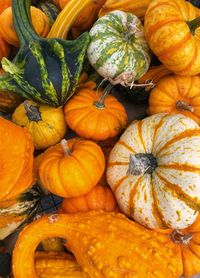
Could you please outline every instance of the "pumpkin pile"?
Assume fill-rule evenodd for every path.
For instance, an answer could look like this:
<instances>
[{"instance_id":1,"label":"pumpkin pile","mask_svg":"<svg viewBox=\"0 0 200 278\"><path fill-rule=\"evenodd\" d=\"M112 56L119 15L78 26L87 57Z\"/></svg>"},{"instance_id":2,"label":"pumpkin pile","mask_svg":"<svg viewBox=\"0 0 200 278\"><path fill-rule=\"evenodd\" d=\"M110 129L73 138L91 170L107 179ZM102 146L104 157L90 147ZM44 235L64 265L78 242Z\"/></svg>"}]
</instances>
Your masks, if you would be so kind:
<instances>
[{"instance_id":1,"label":"pumpkin pile","mask_svg":"<svg viewBox=\"0 0 200 278\"><path fill-rule=\"evenodd\" d=\"M19 278L35 277L44 278L62 277L115 278L129 277L147 278L189 278L200 273L200 104L200 6L197 1L175 0L32 0L0 0L0 178L0 240L10 241L9 235L21 228L11 253L12 261L5 249L0 248L0 276ZM54 214L37 213L38 203L46 195L60 197L61 204ZM147 96L145 104L137 105L139 98L143 99ZM142 114L137 113L141 108Z\"/></svg>"}]
</instances>

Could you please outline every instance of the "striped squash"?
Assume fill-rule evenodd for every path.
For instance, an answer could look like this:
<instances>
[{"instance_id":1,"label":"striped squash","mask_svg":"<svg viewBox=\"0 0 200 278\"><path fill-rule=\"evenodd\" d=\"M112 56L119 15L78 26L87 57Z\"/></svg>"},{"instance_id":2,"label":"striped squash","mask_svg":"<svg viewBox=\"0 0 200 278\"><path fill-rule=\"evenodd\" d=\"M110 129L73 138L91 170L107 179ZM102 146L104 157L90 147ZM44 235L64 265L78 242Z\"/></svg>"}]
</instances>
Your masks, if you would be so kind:
<instances>
[{"instance_id":1,"label":"striped squash","mask_svg":"<svg viewBox=\"0 0 200 278\"><path fill-rule=\"evenodd\" d=\"M18 198L2 201L0 203L0 240L2 240L12 233L13 232L32 215L36 210L38 202L41 196L39 192L36 188L32 188L21 194Z\"/></svg>"},{"instance_id":2,"label":"striped squash","mask_svg":"<svg viewBox=\"0 0 200 278\"><path fill-rule=\"evenodd\" d=\"M138 222L150 228L170 228L179 229L186 228L194 222L198 215L200 208L200 129L197 123L191 119L183 115L171 115L163 113L156 114L141 121L135 121L128 127L112 150L109 158L107 170L107 180L112 189L115 194L119 207L124 213Z\"/></svg>"},{"instance_id":3,"label":"striped squash","mask_svg":"<svg viewBox=\"0 0 200 278\"><path fill-rule=\"evenodd\" d=\"M143 75L147 72L151 60L149 48L144 36L143 27L139 19L134 15L120 11L114 11L97 20L97 21L91 29L89 34L90 34L91 41L88 48L88 57L91 64L100 75L114 84L120 84L126 86L130 86Z\"/></svg>"}]
</instances>

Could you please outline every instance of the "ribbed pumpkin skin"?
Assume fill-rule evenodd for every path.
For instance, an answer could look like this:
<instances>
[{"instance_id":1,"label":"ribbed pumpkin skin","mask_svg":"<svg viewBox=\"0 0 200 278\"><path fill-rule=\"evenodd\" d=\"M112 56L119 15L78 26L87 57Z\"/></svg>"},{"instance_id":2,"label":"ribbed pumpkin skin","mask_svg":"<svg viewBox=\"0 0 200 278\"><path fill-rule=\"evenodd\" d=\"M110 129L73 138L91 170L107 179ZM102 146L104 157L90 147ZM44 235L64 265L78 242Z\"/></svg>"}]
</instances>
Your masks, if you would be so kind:
<instances>
[{"instance_id":1,"label":"ribbed pumpkin skin","mask_svg":"<svg viewBox=\"0 0 200 278\"><path fill-rule=\"evenodd\" d=\"M182 272L182 263L179 246L173 243L168 236L151 231L128 219L124 215L117 213L93 212L81 213L66 215L53 215L45 216L27 226L20 234L16 243L13 255L13 272L15 278L37 277L34 268L34 252L39 242L43 239L49 237L58 236L67 239L67 246L75 256L76 260L83 270L84 277L93 278L113 277L118 278L126 277L149 278L177 278L181 276Z\"/></svg>"},{"instance_id":2,"label":"ribbed pumpkin skin","mask_svg":"<svg viewBox=\"0 0 200 278\"><path fill-rule=\"evenodd\" d=\"M189 77L185 77L176 75L172 75L161 79L157 85L153 89L150 94L148 111L150 115L163 112L170 113L182 114L191 118L200 124L200 102L199 104L200 96L200 76Z\"/></svg>"},{"instance_id":3,"label":"ribbed pumpkin skin","mask_svg":"<svg viewBox=\"0 0 200 278\"><path fill-rule=\"evenodd\" d=\"M200 128L194 121L187 117L180 115L157 114L139 121L135 121L128 127L110 153L107 170L107 180L115 195L121 211L138 222L150 228L169 228L181 229L186 228L194 222L198 214L200 203L200 190L199 186L200 174L199 168L200 162ZM145 165L145 171L141 173L137 173L130 169L133 164L131 159L136 158L142 154L143 156L152 155L149 165ZM137 159L137 163L142 164L141 160ZM145 172L152 168L152 173Z\"/></svg>"},{"instance_id":4,"label":"ribbed pumpkin skin","mask_svg":"<svg viewBox=\"0 0 200 278\"><path fill-rule=\"evenodd\" d=\"M7 57L8 58L10 54L10 45L9 45L5 42L1 36L0 37L0 62L3 57Z\"/></svg>"},{"instance_id":5,"label":"ribbed pumpkin skin","mask_svg":"<svg viewBox=\"0 0 200 278\"><path fill-rule=\"evenodd\" d=\"M64 114L62 108L62 107L57 108L45 105L35 103L35 102L26 100L25 102L21 104L17 107L12 115L12 121L21 126L25 126L29 131L35 148L38 149L45 149L59 142L63 138L65 134L67 129L64 118Z\"/></svg>"},{"instance_id":6,"label":"ribbed pumpkin skin","mask_svg":"<svg viewBox=\"0 0 200 278\"><path fill-rule=\"evenodd\" d=\"M66 148L69 148L69 153L65 154L62 145L58 144L48 149L36 159L36 168L38 172L39 178L42 184L46 189L55 194L59 196L67 198L80 196L89 192L98 182L103 174L105 167L105 159L102 151L100 147L95 143L91 141L74 138L69 140L64 144Z\"/></svg>"},{"instance_id":7,"label":"ribbed pumpkin skin","mask_svg":"<svg viewBox=\"0 0 200 278\"><path fill-rule=\"evenodd\" d=\"M120 11L114 11L97 20L89 32L91 38L91 42L88 48L88 57L91 64L94 68L102 77L107 78L114 79L115 83L119 83L124 84L124 79L128 79L126 83L130 84L141 77L148 69L150 62L150 55L149 48L143 34L143 27L139 19L134 15Z\"/></svg>"},{"instance_id":8,"label":"ribbed pumpkin skin","mask_svg":"<svg viewBox=\"0 0 200 278\"><path fill-rule=\"evenodd\" d=\"M0 16L0 33L2 37L7 43L18 47L19 45L19 41L18 37L14 28L12 16L12 9L13 8L9 7L3 11ZM34 29L36 30L37 34L41 36L42 37L46 37L50 29L50 23L48 18L43 11L35 7L31 6L30 10L31 12L31 17Z\"/></svg>"},{"instance_id":9,"label":"ribbed pumpkin skin","mask_svg":"<svg viewBox=\"0 0 200 278\"><path fill-rule=\"evenodd\" d=\"M103 91L101 90L96 91L88 88L85 88L78 91L67 103L64 108L65 119L67 124L71 129L75 131L78 136L88 139L99 141L108 139L116 136L121 133L126 126L127 122L127 115L126 111L124 107L114 96L108 95L105 99L103 103L99 103L101 96L102 98Z\"/></svg>"},{"instance_id":10,"label":"ribbed pumpkin skin","mask_svg":"<svg viewBox=\"0 0 200 278\"><path fill-rule=\"evenodd\" d=\"M186 21L190 21L197 17L196 8L189 3L183 0L155 0L150 3L146 12L144 24L145 36L151 49L154 53L165 66L177 74L187 76L197 75L200 71L200 41L199 37L200 33L200 28L197 29L194 35L191 32Z\"/></svg>"},{"instance_id":11,"label":"ribbed pumpkin skin","mask_svg":"<svg viewBox=\"0 0 200 278\"><path fill-rule=\"evenodd\" d=\"M25 192L21 194L18 198L4 201L0 201L0 240L4 239L13 232L32 215L35 211L37 207L37 204L40 198L40 195L38 191L34 189L30 189Z\"/></svg>"},{"instance_id":12,"label":"ribbed pumpkin skin","mask_svg":"<svg viewBox=\"0 0 200 278\"><path fill-rule=\"evenodd\" d=\"M18 196L33 185L35 180L33 170L33 154L34 148L30 136L28 132L25 128L20 127L10 121L3 119L5 118L0 117L0 174L1 185L0 196L0 201L14 198Z\"/></svg>"},{"instance_id":13,"label":"ribbed pumpkin skin","mask_svg":"<svg viewBox=\"0 0 200 278\"><path fill-rule=\"evenodd\" d=\"M11 6L12 2L12 0L0 0L0 14L7 8Z\"/></svg>"}]
</instances>

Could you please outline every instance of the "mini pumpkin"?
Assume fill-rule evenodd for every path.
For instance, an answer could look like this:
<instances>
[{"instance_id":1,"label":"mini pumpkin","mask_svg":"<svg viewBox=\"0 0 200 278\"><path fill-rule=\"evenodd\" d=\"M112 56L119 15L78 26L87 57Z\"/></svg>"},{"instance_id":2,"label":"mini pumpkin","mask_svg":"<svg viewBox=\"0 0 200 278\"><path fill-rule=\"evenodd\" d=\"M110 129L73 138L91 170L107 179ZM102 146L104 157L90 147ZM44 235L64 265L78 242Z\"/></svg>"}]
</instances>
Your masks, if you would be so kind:
<instances>
[{"instance_id":1,"label":"mini pumpkin","mask_svg":"<svg viewBox=\"0 0 200 278\"><path fill-rule=\"evenodd\" d=\"M91 141L75 138L67 140L67 141L63 139L60 143L48 149L36 159L36 167L40 181L42 184L42 186L51 192L59 196L67 198L76 197L80 196L89 192L98 182L103 174L105 167L105 159L102 151L100 147L95 143Z\"/></svg>"},{"instance_id":2,"label":"mini pumpkin","mask_svg":"<svg viewBox=\"0 0 200 278\"><path fill-rule=\"evenodd\" d=\"M0 32L1 36L8 44L13 45L18 47L19 45L19 41L18 37L14 28L12 16L12 8L8 6L0 15ZM39 36L46 37L50 29L50 23L48 18L43 11L33 6L32 5L30 10L31 14L31 17L33 26Z\"/></svg>"},{"instance_id":3,"label":"mini pumpkin","mask_svg":"<svg viewBox=\"0 0 200 278\"><path fill-rule=\"evenodd\" d=\"M6 8L11 7L12 3L12 0L0 0L0 15Z\"/></svg>"},{"instance_id":4,"label":"mini pumpkin","mask_svg":"<svg viewBox=\"0 0 200 278\"><path fill-rule=\"evenodd\" d=\"M115 195L121 211L138 222L150 228L167 228L182 229L191 225L197 217L200 209L200 190L199 186L200 174L200 129L197 123L191 119L180 114L172 115L161 113L146 118L141 121L135 121L128 127L110 153L107 170L107 180Z\"/></svg>"},{"instance_id":5,"label":"mini pumpkin","mask_svg":"<svg viewBox=\"0 0 200 278\"><path fill-rule=\"evenodd\" d=\"M197 9L189 3L183 0L161 0L151 1L148 7L145 16L144 24L145 36L152 51L168 69L179 75L192 76L200 73L200 38L199 40L200 32L200 17L198 17Z\"/></svg>"},{"instance_id":6,"label":"mini pumpkin","mask_svg":"<svg viewBox=\"0 0 200 278\"><path fill-rule=\"evenodd\" d=\"M45 105L35 103L34 101L25 100L22 104L17 107L12 115L12 120L17 124L21 126L25 126L28 130L31 135L32 140L35 148L39 150L48 148L50 146L54 145L59 142L64 136L66 132L67 128L65 123L63 110L62 107L57 108Z\"/></svg>"},{"instance_id":7,"label":"mini pumpkin","mask_svg":"<svg viewBox=\"0 0 200 278\"><path fill-rule=\"evenodd\" d=\"M0 117L0 174L1 185L0 186L0 200L6 200L14 198L18 196L23 192L29 188L34 184L35 180L33 168L33 151L34 149L30 135L26 129L18 126L10 121L7 120L2 117Z\"/></svg>"},{"instance_id":8,"label":"mini pumpkin","mask_svg":"<svg viewBox=\"0 0 200 278\"><path fill-rule=\"evenodd\" d=\"M7 57L8 58L10 54L10 45L5 42L2 38L0 35L0 62L3 57Z\"/></svg>"},{"instance_id":9,"label":"mini pumpkin","mask_svg":"<svg viewBox=\"0 0 200 278\"><path fill-rule=\"evenodd\" d=\"M198 100L200 100L200 76L186 77L175 75L171 75L163 78L159 81L155 88L151 91L149 99L149 106L148 111L150 115L163 112L170 113L180 113L191 118L200 124L200 109L199 105Z\"/></svg>"},{"instance_id":10,"label":"mini pumpkin","mask_svg":"<svg viewBox=\"0 0 200 278\"><path fill-rule=\"evenodd\" d=\"M108 95L101 90L97 91L89 88L83 88L76 93L66 104L64 108L65 119L68 126L74 131L81 137L98 141L105 140L116 136L126 127L127 121L127 115L126 111L124 107L114 96Z\"/></svg>"},{"instance_id":11,"label":"mini pumpkin","mask_svg":"<svg viewBox=\"0 0 200 278\"><path fill-rule=\"evenodd\" d=\"M91 189L88 193L79 197L72 198L68 198L64 199L59 210L59 213L71 213L84 212L92 210L98 210L111 211L115 211L117 207L116 201L114 196L112 192L109 187L100 185L96 185L95 187Z\"/></svg>"}]
</instances>

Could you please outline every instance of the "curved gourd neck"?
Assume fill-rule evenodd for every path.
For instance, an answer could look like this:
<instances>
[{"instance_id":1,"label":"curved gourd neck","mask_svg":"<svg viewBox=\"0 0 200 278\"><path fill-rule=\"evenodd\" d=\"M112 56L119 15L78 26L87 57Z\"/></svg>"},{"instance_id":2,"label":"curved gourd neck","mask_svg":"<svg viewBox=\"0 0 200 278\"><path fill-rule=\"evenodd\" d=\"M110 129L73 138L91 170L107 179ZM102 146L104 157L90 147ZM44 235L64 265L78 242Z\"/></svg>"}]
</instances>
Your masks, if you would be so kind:
<instances>
[{"instance_id":1,"label":"curved gourd neck","mask_svg":"<svg viewBox=\"0 0 200 278\"><path fill-rule=\"evenodd\" d=\"M36 40L40 38L36 33L32 25L31 20L30 8L31 2L30 0L12 0L12 10L14 25L16 31L20 41L20 47L21 47L28 44L31 40Z\"/></svg>"},{"instance_id":2,"label":"curved gourd neck","mask_svg":"<svg viewBox=\"0 0 200 278\"><path fill-rule=\"evenodd\" d=\"M187 22L188 25L191 33L194 35L195 35L195 33L196 29L200 27L200 17L198 17L192 20Z\"/></svg>"}]
</instances>

